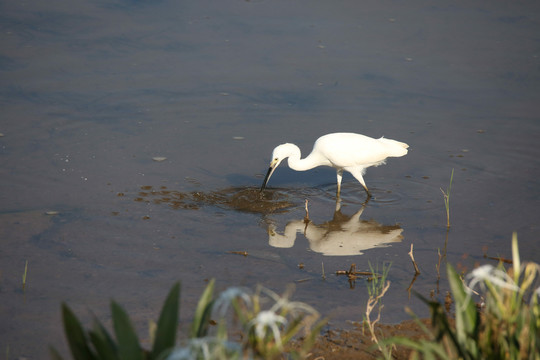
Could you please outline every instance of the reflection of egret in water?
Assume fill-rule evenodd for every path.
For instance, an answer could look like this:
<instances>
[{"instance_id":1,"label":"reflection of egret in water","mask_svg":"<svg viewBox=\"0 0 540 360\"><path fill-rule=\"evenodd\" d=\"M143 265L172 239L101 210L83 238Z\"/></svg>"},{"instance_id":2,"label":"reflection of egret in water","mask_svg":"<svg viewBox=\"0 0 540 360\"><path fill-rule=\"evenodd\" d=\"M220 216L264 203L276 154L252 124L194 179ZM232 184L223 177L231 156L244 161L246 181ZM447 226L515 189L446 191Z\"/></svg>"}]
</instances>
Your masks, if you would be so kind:
<instances>
[{"instance_id":1,"label":"reflection of egret in water","mask_svg":"<svg viewBox=\"0 0 540 360\"><path fill-rule=\"evenodd\" d=\"M269 244L274 247L289 248L294 245L297 233L303 233L308 240L311 250L329 256L360 255L366 250L377 247L384 247L392 243L401 241L403 229L397 225L389 226L383 225L373 220L360 220L365 205L352 216L342 214L338 200L333 219L320 225L313 224L306 214L305 219L291 221L287 223L283 235L277 234L275 224L268 224Z\"/></svg>"},{"instance_id":2,"label":"reflection of egret in water","mask_svg":"<svg viewBox=\"0 0 540 360\"><path fill-rule=\"evenodd\" d=\"M215 206L244 212L259 213L263 214L285 212L295 206L288 198L287 194L277 191L268 191L263 199L258 188L248 187L232 187L214 191L207 192L197 191L185 192L168 189L165 185L158 188L151 186L142 186L140 191L134 199L134 201L158 204L164 204L168 205L174 209L186 209L197 210L204 206Z\"/></svg>"}]
</instances>

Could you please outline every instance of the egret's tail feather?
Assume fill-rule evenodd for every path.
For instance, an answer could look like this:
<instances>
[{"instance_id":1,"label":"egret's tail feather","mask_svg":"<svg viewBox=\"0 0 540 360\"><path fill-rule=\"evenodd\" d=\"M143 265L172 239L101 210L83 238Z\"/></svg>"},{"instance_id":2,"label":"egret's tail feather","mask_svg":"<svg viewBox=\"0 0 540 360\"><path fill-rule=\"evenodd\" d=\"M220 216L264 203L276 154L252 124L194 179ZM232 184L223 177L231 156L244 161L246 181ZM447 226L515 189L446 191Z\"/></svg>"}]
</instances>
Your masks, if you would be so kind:
<instances>
[{"instance_id":1,"label":"egret's tail feather","mask_svg":"<svg viewBox=\"0 0 540 360\"><path fill-rule=\"evenodd\" d=\"M394 140L384 138L380 138L379 141L385 145L386 146L390 153L389 157L400 157L406 155L408 152L407 147L408 149L409 145L405 143Z\"/></svg>"}]
</instances>

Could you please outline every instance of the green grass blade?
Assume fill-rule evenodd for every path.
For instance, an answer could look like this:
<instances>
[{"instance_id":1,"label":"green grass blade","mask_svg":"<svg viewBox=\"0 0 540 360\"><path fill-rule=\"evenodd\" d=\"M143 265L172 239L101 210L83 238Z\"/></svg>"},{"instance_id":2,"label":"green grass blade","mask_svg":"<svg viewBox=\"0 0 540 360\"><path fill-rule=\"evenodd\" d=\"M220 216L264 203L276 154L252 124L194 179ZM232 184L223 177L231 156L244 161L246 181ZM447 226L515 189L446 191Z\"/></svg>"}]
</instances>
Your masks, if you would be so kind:
<instances>
[{"instance_id":1,"label":"green grass blade","mask_svg":"<svg viewBox=\"0 0 540 360\"><path fill-rule=\"evenodd\" d=\"M392 338L384 339L380 340L380 343L384 345L400 345L404 346L413 350L421 350L424 346L422 342L402 337L390 337Z\"/></svg>"},{"instance_id":2,"label":"green grass blade","mask_svg":"<svg viewBox=\"0 0 540 360\"><path fill-rule=\"evenodd\" d=\"M23 289L26 285L27 276L28 266L28 260L26 260L25 265L24 273L23 274L22 281Z\"/></svg>"},{"instance_id":3,"label":"green grass blade","mask_svg":"<svg viewBox=\"0 0 540 360\"><path fill-rule=\"evenodd\" d=\"M114 348L111 348L104 338L100 337L97 333L91 331L89 334L91 342L92 342L100 360L118 360L118 356Z\"/></svg>"},{"instance_id":4,"label":"green grass blade","mask_svg":"<svg viewBox=\"0 0 540 360\"><path fill-rule=\"evenodd\" d=\"M480 319L474 303L468 293L466 292L465 287L461 279L453 267L449 263L447 266L447 275L453 297L454 297L456 310L456 334L460 349L457 350L469 349L470 355L474 356L477 352L477 347L473 344L476 344L478 332L480 327Z\"/></svg>"},{"instance_id":5,"label":"green grass blade","mask_svg":"<svg viewBox=\"0 0 540 360\"><path fill-rule=\"evenodd\" d=\"M190 334L190 338L202 337L206 335L209 321L210 317L212 302L215 279L212 279L209 283L201 296L196 309L192 325Z\"/></svg>"},{"instance_id":6,"label":"green grass blade","mask_svg":"<svg viewBox=\"0 0 540 360\"><path fill-rule=\"evenodd\" d=\"M513 232L512 239L512 252L514 280L515 283L518 284L521 271L521 263L520 259L518 243L517 234L516 232Z\"/></svg>"},{"instance_id":7,"label":"green grass blade","mask_svg":"<svg viewBox=\"0 0 540 360\"><path fill-rule=\"evenodd\" d=\"M403 346L407 348L417 352L419 354L423 354L421 358L425 360L430 359L452 359L450 355L446 353L444 347L440 344L436 342L427 341L423 340L413 340L409 338L399 337L394 337L382 340L380 344L389 345L396 345Z\"/></svg>"},{"instance_id":8,"label":"green grass blade","mask_svg":"<svg viewBox=\"0 0 540 360\"><path fill-rule=\"evenodd\" d=\"M144 355L139 343L138 338L133 328L128 316L121 306L113 301L111 303L111 308L114 331L117 339L119 359L122 360L144 360Z\"/></svg>"},{"instance_id":9,"label":"green grass blade","mask_svg":"<svg viewBox=\"0 0 540 360\"><path fill-rule=\"evenodd\" d=\"M105 360L118 360L118 349L114 341L111 337L107 331L99 321L95 317L94 322L94 327L92 331L89 331L90 339L100 359Z\"/></svg>"},{"instance_id":10,"label":"green grass blade","mask_svg":"<svg viewBox=\"0 0 540 360\"><path fill-rule=\"evenodd\" d=\"M85 333L78 319L67 305L63 302L62 307L62 314L64 326L64 329L72 355L75 360L85 360L96 359L95 355L92 352L88 345Z\"/></svg>"},{"instance_id":11,"label":"green grass blade","mask_svg":"<svg viewBox=\"0 0 540 360\"><path fill-rule=\"evenodd\" d=\"M49 350L50 358L53 360L63 360L63 359L55 348L51 346L50 348L49 346ZM9 356L6 356L6 360L8 357Z\"/></svg>"},{"instance_id":12,"label":"green grass blade","mask_svg":"<svg viewBox=\"0 0 540 360\"><path fill-rule=\"evenodd\" d=\"M154 344L152 348L152 358L157 358L158 355L167 349L174 347L176 338L178 323L179 302L180 292L180 283L177 282L172 288L164 304L158 321Z\"/></svg>"}]
</instances>

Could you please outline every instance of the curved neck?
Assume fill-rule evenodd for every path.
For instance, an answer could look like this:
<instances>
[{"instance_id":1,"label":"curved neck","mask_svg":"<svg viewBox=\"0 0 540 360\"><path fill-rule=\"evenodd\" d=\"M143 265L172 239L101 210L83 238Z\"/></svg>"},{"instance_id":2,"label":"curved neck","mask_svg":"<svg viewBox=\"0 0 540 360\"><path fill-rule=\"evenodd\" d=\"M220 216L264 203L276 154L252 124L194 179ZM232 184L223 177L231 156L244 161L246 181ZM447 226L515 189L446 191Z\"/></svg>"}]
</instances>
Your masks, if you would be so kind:
<instances>
[{"instance_id":1,"label":"curved neck","mask_svg":"<svg viewBox=\"0 0 540 360\"><path fill-rule=\"evenodd\" d=\"M288 166L292 169L298 171L305 171L311 169L320 165L323 165L319 159L317 159L317 156L312 153L305 158L301 160L301 153L300 149L296 146L293 147L295 148L291 148L291 152L288 158Z\"/></svg>"}]
</instances>

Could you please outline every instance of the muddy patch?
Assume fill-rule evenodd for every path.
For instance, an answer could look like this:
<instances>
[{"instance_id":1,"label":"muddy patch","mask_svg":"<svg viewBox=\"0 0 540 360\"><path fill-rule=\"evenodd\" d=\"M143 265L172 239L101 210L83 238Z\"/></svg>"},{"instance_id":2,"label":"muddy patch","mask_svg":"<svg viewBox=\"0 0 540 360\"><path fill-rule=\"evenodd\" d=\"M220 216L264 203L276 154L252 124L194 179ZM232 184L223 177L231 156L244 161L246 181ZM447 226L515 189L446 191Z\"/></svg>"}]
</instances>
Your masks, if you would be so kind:
<instances>
[{"instance_id":1,"label":"muddy patch","mask_svg":"<svg viewBox=\"0 0 540 360\"><path fill-rule=\"evenodd\" d=\"M367 329L362 329L361 324L356 324L353 329L345 330L333 329L327 330L319 337L312 350L310 356L306 359L329 359L352 360L367 360L380 358L382 355ZM395 337L404 337L415 340L420 339L427 339L427 335L423 331L420 325L414 320L408 320L394 325L377 324L375 328L380 340ZM398 345L392 352L393 358L400 359L408 359L410 354L410 350ZM429 327L430 321L425 319L420 322L425 326Z\"/></svg>"},{"instance_id":2,"label":"muddy patch","mask_svg":"<svg viewBox=\"0 0 540 360\"><path fill-rule=\"evenodd\" d=\"M272 213L284 213L296 205L291 202L286 194L278 191L265 191L263 195L259 189L251 187L232 187L214 191L205 192L201 191L183 192L169 189L165 186L161 186L156 188L149 186L142 186L133 200L137 202L142 202L167 205L174 209L187 209L196 210L206 206L216 206L221 208L251 213L265 214ZM122 192L119 196L125 196Z\"/></svg>"}]
</instances>

